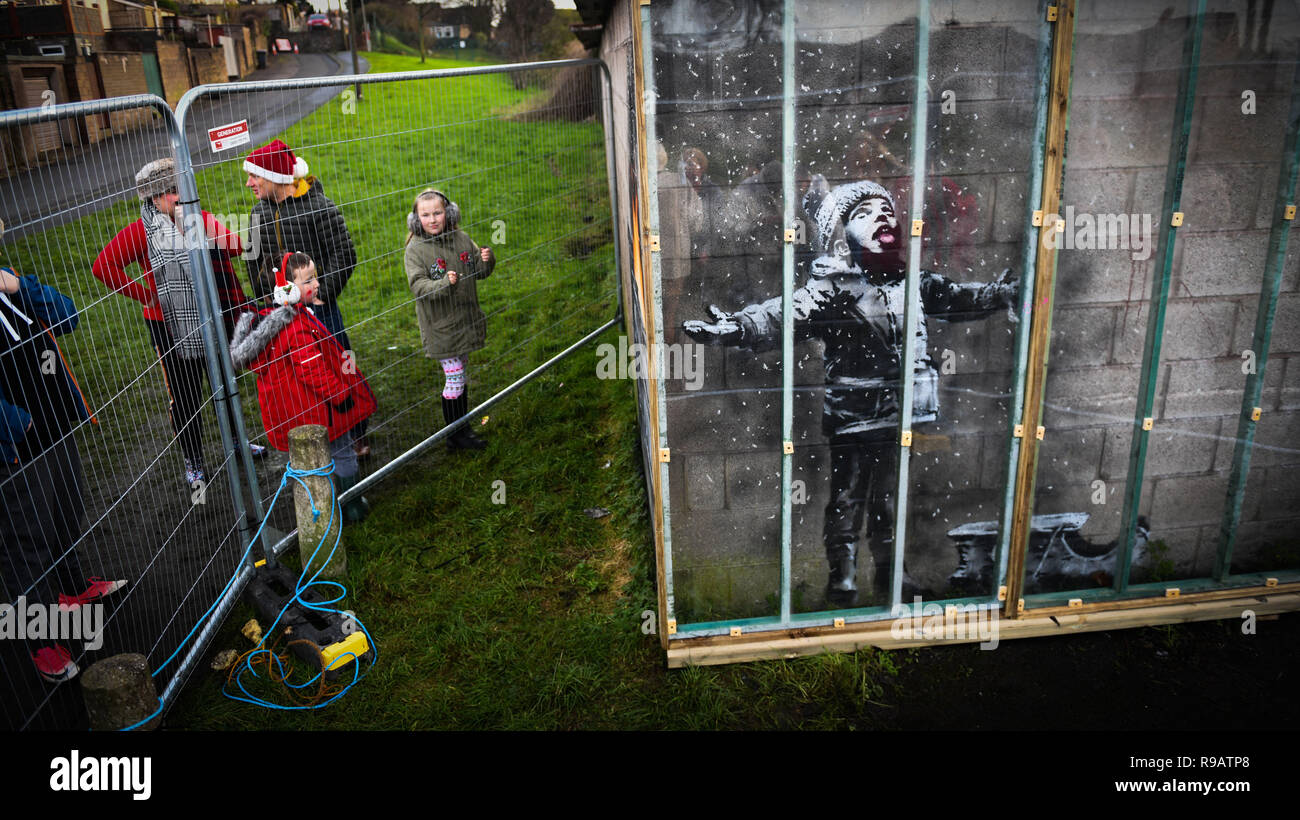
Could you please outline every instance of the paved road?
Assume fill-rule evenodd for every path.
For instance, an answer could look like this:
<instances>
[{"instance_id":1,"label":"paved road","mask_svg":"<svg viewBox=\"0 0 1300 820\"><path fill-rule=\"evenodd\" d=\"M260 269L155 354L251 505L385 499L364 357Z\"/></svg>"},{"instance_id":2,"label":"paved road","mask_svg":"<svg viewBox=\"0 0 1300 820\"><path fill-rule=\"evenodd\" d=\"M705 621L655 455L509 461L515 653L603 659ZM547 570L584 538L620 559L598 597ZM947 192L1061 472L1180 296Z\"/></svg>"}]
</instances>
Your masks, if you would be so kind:
<instances>
[{"instance_id":1,"label":"paved road","mask_svg":"<svg viewBox=\"0 0 1300 820\"><path fill-rule=\"evenodd\" d=\"M30 233L37 233L85 216L127 198L134 198L134 174L147 160L171 153L166 129L160 124L121 134L79 150L65 160L0 180L0 218L6 223L6 232L0 243L8 243ZM247 118L251 124L253 146L261 143L308 115L340 93L344 87L308 89L297 93L236 94L212 98L195 106L187 117L186 136L196 168L247 154L248 145L213 155L206 138L207 128ZM272 58L272 66L249 75L245 80L270 80L351 74L351 55L345 52L336 55L322 54L281 55ZM361 72L368 71L368 64L361 60Z\"/></svg>"}]
</instances>

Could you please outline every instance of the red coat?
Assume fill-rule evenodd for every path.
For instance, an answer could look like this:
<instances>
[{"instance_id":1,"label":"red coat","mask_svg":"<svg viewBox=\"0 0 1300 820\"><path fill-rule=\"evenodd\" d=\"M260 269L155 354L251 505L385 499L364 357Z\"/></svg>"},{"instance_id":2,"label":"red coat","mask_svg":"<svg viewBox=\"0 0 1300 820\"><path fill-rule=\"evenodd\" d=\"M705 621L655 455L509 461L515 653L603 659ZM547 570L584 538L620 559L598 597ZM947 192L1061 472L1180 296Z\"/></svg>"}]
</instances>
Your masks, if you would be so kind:
<instances>
[{"instance_id":1,"label":"red coat","mask_svg":"<svg viewBox=\"0 0 1300 820\"><path fill-rule=\"evenodd\" d=\"M372 414L376 406L375 398L364 376L322 323L307 309L299 305L261 310L255 323L251 312L241 316L231 341L232 359L237 367L252 369L257 375L258 399L269 443L279 450L288 450L288 430L302 425L317 424L325 426L332 442Z\"/></svg>"}]
</instances>

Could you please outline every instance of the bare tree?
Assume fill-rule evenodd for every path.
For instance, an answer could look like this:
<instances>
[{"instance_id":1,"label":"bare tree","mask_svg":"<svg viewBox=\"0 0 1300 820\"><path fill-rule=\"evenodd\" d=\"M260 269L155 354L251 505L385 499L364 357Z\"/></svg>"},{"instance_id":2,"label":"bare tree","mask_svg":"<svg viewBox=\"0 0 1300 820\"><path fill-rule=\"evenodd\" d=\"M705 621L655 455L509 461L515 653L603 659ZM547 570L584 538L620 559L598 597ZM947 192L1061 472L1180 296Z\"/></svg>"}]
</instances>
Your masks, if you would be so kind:
<instances>
[{"instance_id":1,"label":"bare tree","mask_svg":"<svg viewBox=\"0 0 1300 820\"><path fill-rule=\"evenodd\" d=\"M426 2L418 2L411 0L411 4L416 10L416 24L418 32L420 59L421 64L426 61L425 37L428 23L438 20L441 7L439 3L426 0Z\"/></svg>"},{"instance_id":2,"label":"bare tree","mask_svg":"<svg viewBox=\"0 0 1300 820\"><path fill-rule=\"evenodd\" d=\"M494 6L498 20L498 32L505 41L508 54L514 62L527 62L534 52L533 40L540 37L542 28L550 21L555 12L552 0L495 0Z\"/></svg>"}]
</instances>

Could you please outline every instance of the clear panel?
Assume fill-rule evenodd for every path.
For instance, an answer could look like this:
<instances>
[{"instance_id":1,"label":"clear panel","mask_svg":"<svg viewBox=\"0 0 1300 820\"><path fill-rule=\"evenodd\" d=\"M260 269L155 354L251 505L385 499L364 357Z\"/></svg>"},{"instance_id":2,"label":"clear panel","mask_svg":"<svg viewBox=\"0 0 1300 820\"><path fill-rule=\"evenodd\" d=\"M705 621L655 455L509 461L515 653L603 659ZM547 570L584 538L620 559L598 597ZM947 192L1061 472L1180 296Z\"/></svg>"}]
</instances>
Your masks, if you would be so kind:
<instances>
[{"instance_id":1,"label":"clear panel","mask_svg":"<svg viewBox=\"0 0 1300 820\"><path fill-rule=\"evenodd\" d=\"M910 469L903 602L923 597L992 596L997 590L996 549L1006 491L1011 404L1016 368L1015 284L1025 273L1026 242L1033 253L1037 230L1029 237L1030 195L1041 11L1035 0L1014 0L991 7L979 2L937 3L929 43L929 85L932 96L926 143L928 182L925 201L922 269L939 275L922 275L923 332L928 336L928 370L937 376L937 411L934 422L915 424Z\"/></svg>"},{"instance_id":2,"label":"clear panel","mask_svg":"<svg viewBox=\"0 0 1300 820\"><path fill-rule=\"evenodd\" d=\"M1208 18L1203 35L1182 206L1185 222L1179 230L1160 364L1167 378L1155 407L1144 472L1151 494L1142 507L1150 526L1146 573L1135 567L1133 581L1209 577L1215 566L1248 370L1253 368L1251 347L1268 246L1295 67L1295 10L1275 14L1273 50L1267 52L1249 38L1227 35L1222 18ZM1258 465L1271 483L1290 475L1289 490L1295 496L1295 473L1287 473L1286 443L1272 439L1291 421L1270 404L1264 431L1266 448L1257 448ZM1296 346L1287 336L1288 317L1284 310L1277 315L1274 348L1282 357ZM1251 529L1278 517L1258 501L1243 519ZM1269 364L1274 404L1284 358ZM1126 336L1123 355L1140 356L1140 341ZM1176 61L1179 43L1172 41L1158 46ZM1114 443L1122 455L1128 450L1128 436L1116 434ZM1175 76L1152 78L1152 83L1174 88ZM1246 25L1244 8L1233 18L1243 29ZM1121 462L1106 465L1118 474L1124 470ZM1275 36L1289 30L1289 43Z\"/></svg>"},{"instance_id":3,"label":"clear panel","mask_svg":"<svg viewBox=\"0 0 1300 820\"><path fill-rule=\"evenodd\" d=\"M796 306L806 303L812 308L795 341L794 483L792 487L792 610L809 611L887 604L875 591L874 581L888 585L893 549L894 507L897 495L899 358L903 319L911 145L917 28L914 3L891 6L796 1L797 52L796 169L799 223L805 227L796 252ZM867 230L848 224L860 210ZM892 205L892 219L878 205Z\"/></svg>"},{"instance_id":4,"label":"clear panel","mask_svg":"<svg viewBox=\"0 0 1300 820\"><path fill-rule=\"evenodd\" d=\"M701 4L679 1L649 5L656 100L655 117L658 199L661 245L663 324L666 349L667 436L672 455L669 468L674 614L680 624L777 614L779 610L781 507L781 422L780 309L782 262L780 177L782 54L779 4ZM712 305L730 315L745 309L761 339L743 348L720 332L703 332L708 344L698 344L683 332L683 322L696 321L718 328L707 308Z\"/></svg>"},{"instance_id":5,"label":"clear panel","mask_svg":"<svg viewBox=\"0 0 1300 820\"><path fill-rule=\"evenodd\" d=\"M1043 420L1046 433L1039 450L1033 523L1025 564L1025 593L1109 587L1116 571L1131 433L1136 412L1153 277L1159 276L1161 253L1154 245L1160 217L1187 19L1184 11L1164 20L1165 6L1146 2L1106 2L1081 5L1076 22L1067 153L1061 211L1066 229L1061 233ZM1135 216L1143 248L1134 247L1130 230ZM1141 488L1145 505L1151 502L1150 480ZM1161 370L1156 395L1163 395L1166 372ZM1104 238L1098 223L1106 221Z\"/></svg>"}]
</instances>

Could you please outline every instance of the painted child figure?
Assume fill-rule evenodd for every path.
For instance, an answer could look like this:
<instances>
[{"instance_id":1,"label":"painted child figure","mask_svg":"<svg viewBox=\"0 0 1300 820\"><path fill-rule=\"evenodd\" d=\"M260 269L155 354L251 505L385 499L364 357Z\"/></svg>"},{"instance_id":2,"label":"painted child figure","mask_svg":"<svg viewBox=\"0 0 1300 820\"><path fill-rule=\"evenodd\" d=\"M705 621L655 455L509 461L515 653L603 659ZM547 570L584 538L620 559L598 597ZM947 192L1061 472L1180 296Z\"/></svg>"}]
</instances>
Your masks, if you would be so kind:
<instances>
[{"instance_id":1,"label":"painted child figure","mask_svg":"<svg viewBox=\"0 0 1300 820\"><path fill-rule=\"evenodd\" d=\"M822 427L831 444L831 494L825 508L823 536L829 564L827 603L831 608L857 604L857 540L866 513L875 570L874 583L877 604L886 603L893 552L894 496L897 474L900 373L903 359L906 262L892 195L872 181L843 184L830 192L817 210L818 242L823 254L812 262L809 281L792 294L795 342L817 337L824 341L825 393ZM938 411L937 374L929 358L926 321L931 317L957 322L985 317L1014 303L1018 286L1008 270L994 283L956 283L935 272L921 270L920 293L922 312L914 342L913 423L935 421ZM682 329L697 341L738 347L757 352L779 346L782 336L782 298L778 296L729 314L711 305L712 321L686 321ZM904 573L903 601L922 589Z\"/></svg>"},{"instance_id":2,"label":"painted child figure","mask_svg":"<svg viewBox=\"0 0 1300 820\"><path fill-rule=\"evenodd\" d=\"M364 376L309 306L321 304L316 266L304 252L286 253L276 273L276 283L272 295L277 307L241 315L230 343L234 366L253 370L257 375L258 399L269 443L278 450L287 451L289 429L315 423L327 427L338 494L358 483L358 464L352 445L354 427L373 413L377 402ZM346 523L359 522L369 509L365 498L356 498L343 506Z\"/></svg>"},{"instance_id":3,"label":"painted child figure","mask_svg":"<svg viewBox=\"0 0 1300 820\"><path fill-rule=\"evenodd\" d=\"M490 247L479 247L458 227L460 216L459 207L440 191L427 189L418 195L407 218L408 235L404 253L404 263L409 286L416 301L417 320L426 357L438 360L444 372L445 381L442 393L442 407L446 424L451 425L467 414L470 406L467 390L467 362L469 353L484 348L486 341L486 316L478 304L477 281L488 277L494 269L495 259ZM448 450L482 450L487 445L466 423L447 438Z\"/></svg>"}]
</instances>

